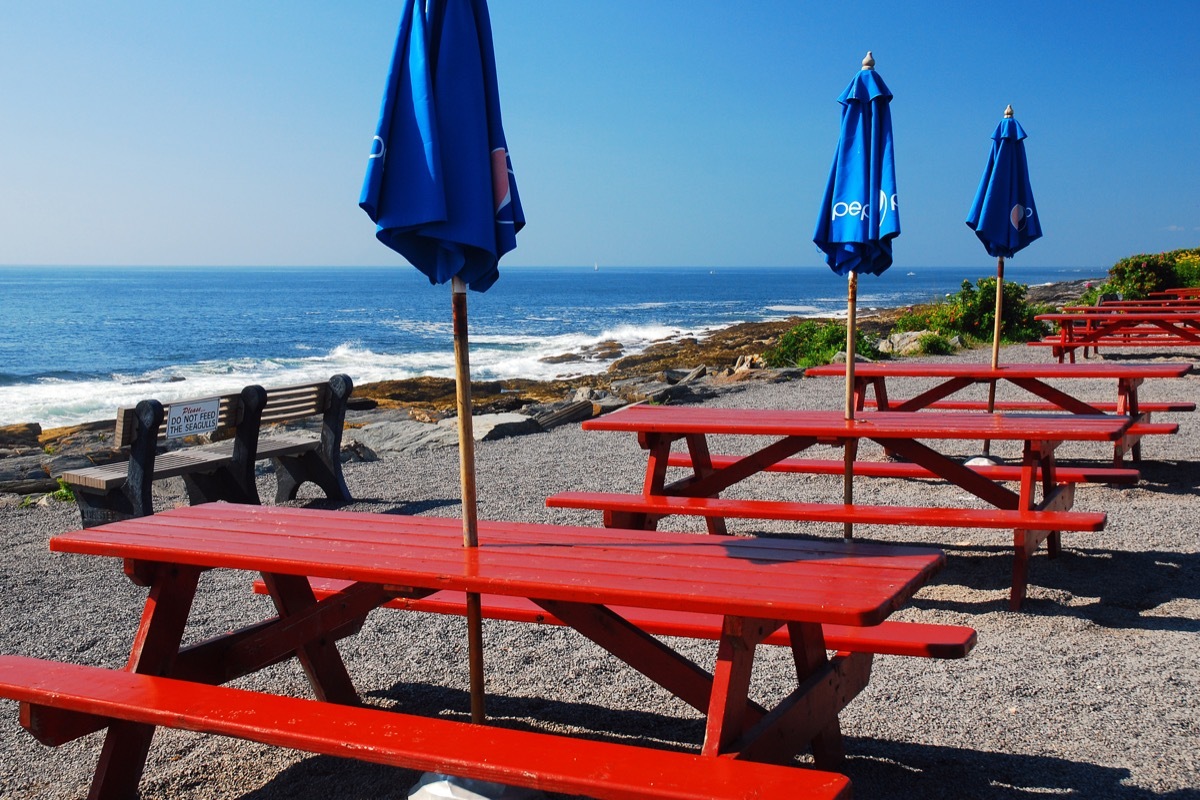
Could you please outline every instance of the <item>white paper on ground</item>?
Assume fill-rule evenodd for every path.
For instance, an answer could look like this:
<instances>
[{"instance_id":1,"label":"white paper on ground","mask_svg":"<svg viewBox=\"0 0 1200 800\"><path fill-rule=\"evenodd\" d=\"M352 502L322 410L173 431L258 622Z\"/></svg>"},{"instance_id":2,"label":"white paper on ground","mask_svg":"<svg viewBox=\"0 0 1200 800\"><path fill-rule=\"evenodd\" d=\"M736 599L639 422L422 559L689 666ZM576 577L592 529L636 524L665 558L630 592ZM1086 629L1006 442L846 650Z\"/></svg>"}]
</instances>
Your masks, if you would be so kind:
<instances>
[{"instance_id":1,"label":"white paper on ground","mask_svg":"<svg viewBox=\"0 0 1200 800\"><path fill-rule=\"evenodd\" d=\"M408 800L540 800L545 797L542 793L532 790L436 773L425 773L421 778L409 791Z\"/></svg>"}]
</instances>

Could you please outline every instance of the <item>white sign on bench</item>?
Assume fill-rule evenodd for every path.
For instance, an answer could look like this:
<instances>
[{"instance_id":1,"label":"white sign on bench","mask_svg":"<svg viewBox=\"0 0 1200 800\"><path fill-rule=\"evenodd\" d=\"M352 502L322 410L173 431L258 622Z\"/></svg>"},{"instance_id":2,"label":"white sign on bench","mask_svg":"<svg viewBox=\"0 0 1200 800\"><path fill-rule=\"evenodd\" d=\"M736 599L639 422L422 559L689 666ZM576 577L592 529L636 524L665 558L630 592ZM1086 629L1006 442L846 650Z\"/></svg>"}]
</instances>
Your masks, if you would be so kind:
<instances>
[{"instance_id":1,"label":"white sign on bench","mask_svg":"<svg viewBox=\"0 0 1200 800\"><path fill-rule=\"evenodd\" d=\"M166 438L175 438L210 433L216 430L218 424L220 399L214 398L207 400L170 405L166 423Z\"/></svg>"}]
</instances>

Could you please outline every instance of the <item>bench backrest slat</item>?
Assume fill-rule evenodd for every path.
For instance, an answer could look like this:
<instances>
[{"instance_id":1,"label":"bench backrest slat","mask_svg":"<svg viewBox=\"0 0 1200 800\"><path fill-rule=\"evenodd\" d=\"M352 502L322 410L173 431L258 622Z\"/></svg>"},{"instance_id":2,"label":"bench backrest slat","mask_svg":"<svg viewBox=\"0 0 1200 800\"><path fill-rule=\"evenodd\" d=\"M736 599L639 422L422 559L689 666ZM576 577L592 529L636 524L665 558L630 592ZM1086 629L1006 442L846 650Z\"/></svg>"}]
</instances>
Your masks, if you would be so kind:
<instances>
[{"instance_id":1,"label":"bench backrest slat","mask_svg":"<svg viewBox=\"0 0 1200 800\"><path fill-rule=\"evenodd\" d=\"M240 422L242 414L240 394L220 395L217 430L233 429ZM119 447L128 447L134 441L136 430L135 408L130 407L118 408L116 417L115 444ZM211 397L197 398L176 401L169 405L190 404L213 399ZM161 427L157 438L160 442L166 440L166 425Z\"/></svg>"},{"instance_id":2,"label":"bench backrest slat","mask_svg":"<svg viewBox=\"0 0 1200 800\"><path fill-rule=\"evenodd\" d=\"M329 382L275 388L267 390L267 401L262 414L261 425L267 425L290 421L322 413L327 409L330 399ZM219 396L220 401L217 431L225 431L235 428L242 420L241 393ZM116 416L115 443L117 447L128 447L134 440L136 428L135 408L119 408ZM196 399L175 401L172 405L191 403L213 399L209 397ZM166 440L165 425L160 430L158 438L160 442Z\"/></svg>"},{"instance_id":3,"label":"bench backrest slat","mask_svg":"<svg viewBox=\"0 0 1200 800\"><path fill-rule=\"evenodd\" d=\"M267 401L262 414L262 425L287 421L325 412L329 402L329 382L323 383L268 389Z\"/></svg>"}]
</instances>

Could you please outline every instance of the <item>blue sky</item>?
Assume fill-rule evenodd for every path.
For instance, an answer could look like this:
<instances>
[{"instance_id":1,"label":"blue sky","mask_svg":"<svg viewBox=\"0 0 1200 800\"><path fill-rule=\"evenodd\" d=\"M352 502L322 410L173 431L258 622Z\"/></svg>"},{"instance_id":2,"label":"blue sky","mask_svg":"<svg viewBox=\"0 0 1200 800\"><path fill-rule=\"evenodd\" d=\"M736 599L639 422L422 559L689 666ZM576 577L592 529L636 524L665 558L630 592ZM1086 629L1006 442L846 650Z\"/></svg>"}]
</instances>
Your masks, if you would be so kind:
<instances>
[{"instance_id":1,"label":"blue sky","mask_svg":"<svg viewBox=\"0 0 1200 800\"><path fill-rule=\"evenodd\" d=\"M1200 4L1194 1L822 3L785 1L649 0L639 3L562 0L491 0L506 135L529 224L502 265L815 265L822 263L810 237L838 131L838 96L870 48L892 93L902 233L894 248L897 266L992 264L963 221L987 158L990 134L1009 102L1026 131L1031 175L1045 236L1013 259L1020 266L1107 266L1124 255L1200 244L1200 106L1192 89ZM83 2L0 0L0 264L335 265L397 263L398 257L378 242L357 200L402 3L240 0Z\"/></svg>"}]
</instances>

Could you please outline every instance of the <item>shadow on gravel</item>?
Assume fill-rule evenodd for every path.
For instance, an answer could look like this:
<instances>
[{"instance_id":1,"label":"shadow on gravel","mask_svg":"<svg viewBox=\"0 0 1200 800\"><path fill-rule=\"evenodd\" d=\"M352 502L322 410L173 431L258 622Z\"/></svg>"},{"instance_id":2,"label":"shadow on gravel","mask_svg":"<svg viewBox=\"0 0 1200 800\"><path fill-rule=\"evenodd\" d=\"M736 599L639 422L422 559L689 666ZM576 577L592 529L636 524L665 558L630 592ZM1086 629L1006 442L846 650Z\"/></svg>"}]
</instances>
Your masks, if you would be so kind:
<instances>
[{"instance_id":1,"label":"shadow on gravel","mask_svg":"<svg viewBox=\"0 0 1200 800\"><path fill-rule=\"evenodd\" d=\"M589 703L568 702L534 697L519 697L488 693L486 710L488 719L506 728L533 730L562 726L579 729L578 736L613 741L650 739L667 743L664 747L674 743L698 747L703 740L706 725L702 719L686 719L658 713L627 710L616 710ZM368 693L367 697L387 702L391 710L423 716L437 716L468 721L470 716L470 694L463 690L429 684L398 682L387 689ZM538 719L538 726L530 726L528 719Z\"/></svg>"},{"instance_id":2,"label":"shadow on gravel","mask_svg":"<svg viewBox=\"0 0 1200 800\"><path fill-rule=\"evenodd\" d=\"M1192 789L1157 792L1125 784L1130 774L1127 769L1041 756L987 752L854 737L846 737L846 774L850 777L856 796L910 800L1008 800L1052 795L1119 800L1200 800L1200 791ZM283 770L264 786L240 796L242 800L278 800L282 798L337 797L345 800L405 798L407 789L420 777L417 772L319 756L307 758ZM506 727L525 727L512 718L535 713L544 721L574 725L585 719L589 729L617 732L616 738L656 738L644 725L663 721L671 734L703 735L700 724L635 712L617 712L585 704L562 703L489 695L489 713ZM448 701L465 719L469 703L465 691L439 690L436 706ZM413 690L433 688L399 683L381 696L391 698L398 693L413 697ZM421 704L404 703L405 710L416 711Z\"/></svg>"},{"instance_id":3,"label":"shadow on gravel","mask_svg":"<svg viewBox=\"0 0 1200 800\"><path fill-rule=\"evenodd\" d=\"M1200 791L1186 789L1159 793L1125 784L1130 772L1125 769L1048 757L967 750L870 739L847 737L846 748L849 757L846 773L850 778L856 796L887 798L891 800L936 800L940 798L981 800L1064 796L1118 800L1200 800Z\"/></svg>"},{"instance_id":4,"label":"shadow on gravel","mask_svg":"<svg viewBox=\"0 0 1200 800\"><path fill-rule=\"evenodd\" d=\"M444 499L440 498L409 502L398 500L358 499L350 501L331 500L324 497L301 501L300 507L327 510L340 510L403 515L415 515L437 509L449 507L457 507L461 502L457 499Z\"/></svg>"},{"instance_id":5,"label":"shadow on gravel","mask_svg":"<svg viewBox=\"0 0 1200 800\"><path fill-rule=\"evenodd\" d=\"M1159 551L1131 551L1071 547L1068 539L1058 559L1047 558L1044 548L1031 560L1030 586L1049 590L1060 598L1027 597L1020 613L1074 616L1108 628L1200 632L1200 621L1191 609L1180 609L1181 615L1171 614L1170 603L1181 600L1200 600L1200 554ZM961 585L994 595L977 603L916 597L911 603L912 607L950 610L966 613L983 613L1008 610L1007 597L996 599L994 592L1009 589L1013 557L1011 547L971 545L965 547L943 545L948 557L947 567L934 582Z\"/></svg>"},{"instance_id":6,"label":"shadow on gravel","mask_svg":"<svg viewBox=\"0 0 1200 800\"><path fill-rule=\"evenodd\" d=\"M1131 465L1139 470L1142 479L1138 486L1158 493L1177 495L1195 496L1200 485L1200 461L1157 461L1144 460Z\"/></svg>"}]
</instances>

